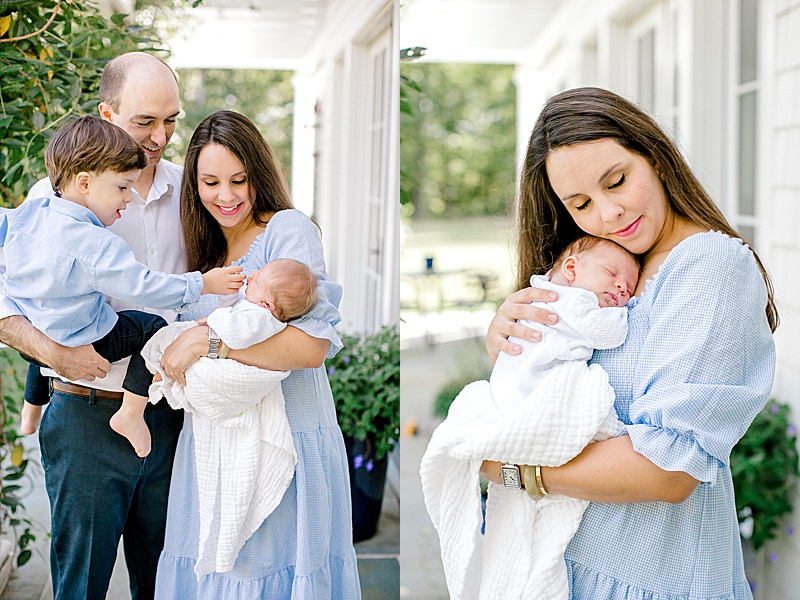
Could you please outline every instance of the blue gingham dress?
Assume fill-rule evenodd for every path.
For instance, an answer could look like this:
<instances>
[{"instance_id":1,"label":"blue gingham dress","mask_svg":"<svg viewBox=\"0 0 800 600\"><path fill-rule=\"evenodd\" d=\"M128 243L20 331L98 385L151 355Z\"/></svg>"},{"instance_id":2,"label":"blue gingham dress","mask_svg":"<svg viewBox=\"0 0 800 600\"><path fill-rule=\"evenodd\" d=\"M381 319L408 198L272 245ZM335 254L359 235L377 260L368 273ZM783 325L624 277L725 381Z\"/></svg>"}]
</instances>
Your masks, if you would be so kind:
<instances>
[{"instance_id":1,"label":"blue gingham dress","mask_svg":"<svg viewBox=\"0 0 800 600\"><path fill-rule=\"evenodd\" d=\"M630 300L628 341L619 348L595 352L592 361L603 366L616 393L615 407L636 450L664 470L687 472L702 483L685 502L675 505L664 502L620 504L590 503L579 529L565 552L572 600L741 600L753 598L745 577L728 455L766 401L772 385L775 363L773 339L765 316L766 288L751 251L739 241L715 231L691 236L674 248L640 297Z\"/></svg>"},{"instance_id":2,"label":"blue gingham dress","mask_svg":"<svg viewBox=\"0 0 800 600\"><path fill-rule=\"evenodd\" d=\"M356 557L352 542L350 492L345 451L325 368L294 370L282 383L286 409L298 457L295 476L281 503L243 547L231 572L208 574L198 582L193 570L198 551L199 513L191 414L186 414L176 453L169 497L165 546L159 561L155 598L162 600L261 600L358 600L360 596ZM332 326L340 320L337 308L341 297L341 286L327 279L318 228L302 213L294 209L276 213L242 259L235 262L247 273L276 258L292 258L307 264L317 276L320 300L312 312L290 324L313 336L331 340L330 357L341 348L341 341ZM188 320L208 315L218 305L218 296L205 295L179 319Z\"/></svg>"}]
</instances>

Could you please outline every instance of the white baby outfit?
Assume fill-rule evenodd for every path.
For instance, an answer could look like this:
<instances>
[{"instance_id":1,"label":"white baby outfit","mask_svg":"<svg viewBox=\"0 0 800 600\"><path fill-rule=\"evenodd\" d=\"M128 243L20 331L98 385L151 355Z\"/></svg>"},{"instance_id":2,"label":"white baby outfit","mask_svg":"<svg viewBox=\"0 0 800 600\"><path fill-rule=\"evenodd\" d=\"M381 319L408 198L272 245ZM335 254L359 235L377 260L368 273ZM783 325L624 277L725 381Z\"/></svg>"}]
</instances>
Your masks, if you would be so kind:
<instances>
[{"instance_id":1,"label":"white baby outfit","mask_svg":"<svg viewBox=\"0 0 800 600\"><path fill-rule=\"evenodd\" d=\"M516 356L500 353L489 382L481 381L467 385L451 405L447 419L435 430L421 464L422 485L427 509L439 534L445 575L451 599L566 599L569 593L563 552L578 527L588 502L554 494L534 503L524 491L490 484L486 515L486 535L481 537L479 470L483 460L500 460L518 464L560 466L576 456L588 443L617 436L620 425L613 408L614 392L602 367L586 364L594 349L619 347L627 335L627 308L621 307L599 308L597 297L586 290L555 285L544 276L533 276L531 286L559 292L558 302L533 304L559 314L558 323L551 326L521 320L524 325L543 331L543 340L537 343L511 338L524 349Z\"/></svg>"},{"instance_id":2,"label":"white baby outfit","mask_svg":"<svg viewBox=\"0 0 800 600\"><path fill-rule=\"evenodd\" d=\"M265 370L243 364L234 360L201 358L185 371L186 387L169 379L159 364L165 348L184 331L198 325L193 322L176 322L160 330L143 349L142 354L150 370L161 374L163 380L150 385L150 402L155 403L165 396L171 407L193 413L200 519L200 548L195 570L198 579L206 573L231 571L240 549L280 502L293 477L297 458L287 417L280 383L291 372ZM243 299L243 288L235 305L217 309L208 316L208 324L231 349L240 349L254 345L283 330L287 325L277 320L269 310Z\"/></svg>"}]
</instances>

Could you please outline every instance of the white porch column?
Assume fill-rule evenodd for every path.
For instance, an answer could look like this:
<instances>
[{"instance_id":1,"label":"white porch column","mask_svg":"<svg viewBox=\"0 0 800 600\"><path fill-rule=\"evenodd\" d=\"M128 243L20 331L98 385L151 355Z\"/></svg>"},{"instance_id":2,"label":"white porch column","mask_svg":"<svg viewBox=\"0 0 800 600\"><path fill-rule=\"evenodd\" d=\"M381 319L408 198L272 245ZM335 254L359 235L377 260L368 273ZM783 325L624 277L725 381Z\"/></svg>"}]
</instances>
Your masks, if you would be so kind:
<instances>
[{"instance_id":1,"label":"white porch column","mask_svg":"<svg viewBox=\"0 0 800 600\"><path fill-rule=\"evenodd\" d=\"M540 69L526 64L518 64L514 72L514 80L516 87L516 105L517 109L516 130L516 159L517 171L516 183L519 187L519 175L523 168L529 138L535 123L547 98L546 85L546 78Z\"/></svg>"},{"instance_id":2,"label":"white porch column","mask_svg":"<svg viewBox=\"0 0 800 600\"><path fill-rule=\"evenodd\" d=\"M318 91L318 80L312 76L301 71L297 71L293 74L292 81L294 93L293 103L294 107L293 124L292 159L292 177L291 186L293 203L297 209L309 215L314 214L315 158L314 154L315 146L315 131L316 119L315 108Z\"/></svg>"}]
</instances>

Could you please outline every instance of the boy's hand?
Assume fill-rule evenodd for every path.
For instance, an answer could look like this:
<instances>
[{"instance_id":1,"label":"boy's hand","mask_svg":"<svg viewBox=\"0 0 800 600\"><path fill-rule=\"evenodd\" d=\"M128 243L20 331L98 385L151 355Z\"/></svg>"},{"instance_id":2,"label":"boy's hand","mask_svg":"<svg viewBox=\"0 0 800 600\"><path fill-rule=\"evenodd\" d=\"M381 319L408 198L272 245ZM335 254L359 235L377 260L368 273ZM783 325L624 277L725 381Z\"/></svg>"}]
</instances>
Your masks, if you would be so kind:
<instances>
[{"instance_id":1,"label":"boy's hand","mask_svg":"<svg viewBox=\"0 0 800 600\"><path fill-rule=\"evenodd\" d=\"M204 286L201 294L212 294L225 295L235 293L241 288L246 277L242 272L242 267L238 266L230 266L226 267L221 267L210 270L202 275Z\"/></svg>"}]
</instances>

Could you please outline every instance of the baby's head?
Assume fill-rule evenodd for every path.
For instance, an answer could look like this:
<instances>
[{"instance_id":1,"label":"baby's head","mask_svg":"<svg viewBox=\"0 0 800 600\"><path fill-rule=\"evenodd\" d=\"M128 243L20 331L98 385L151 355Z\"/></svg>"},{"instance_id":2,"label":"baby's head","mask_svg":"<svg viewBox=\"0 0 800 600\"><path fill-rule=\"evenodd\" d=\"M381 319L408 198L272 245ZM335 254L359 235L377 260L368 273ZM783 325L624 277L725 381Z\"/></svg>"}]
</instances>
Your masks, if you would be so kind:
<instances>
[{"instance_id":1,"label":"baby's head","mask_svg":"<svg viewBox=\"0 0 800 600\"><path fill-rule=\"evenodd\" d=\"M316 279L309 267L302 263L293 259L281 258L271 261L248 276L245 296L248 301L258 304L271 311L278 320L286 322L304 315L316 305L318 296Z\"/></svg>"},{"instance_id":2,"label":"baby's head","mask_svg":"<svg viewBox=\"0 0 800 600\"><path fill-rule=\"evenodd\" d=\"M639 263L633 255L614 242L592 236L583 236L568 246L561 254L548 274L551 282L560 285L585 289L595 294L601 307L625 306L639 281Z\"/></svg>"},{"instance_id":3,"label":"baby's head","mask_svg":"<svg viewBox=\"0 0 800 600\"><path fill-rule=\"evenodd\" d=\"M130 173L140 171L149 164L144 151L129 134L119 127L94 116L84 116L61 126L52 137L45 151L45 166L53 188L57 193L62 192L72 178L83 172L98 174L108 171L118 174Z\"/></svg>"}]
</instances>

